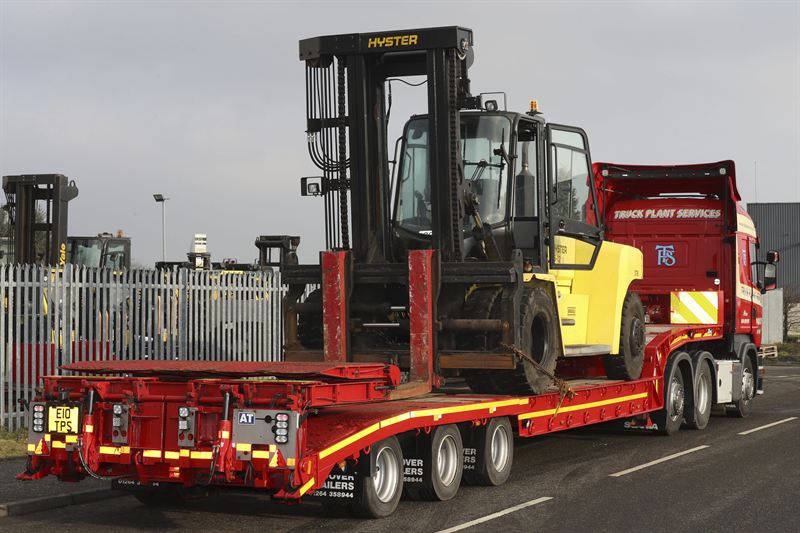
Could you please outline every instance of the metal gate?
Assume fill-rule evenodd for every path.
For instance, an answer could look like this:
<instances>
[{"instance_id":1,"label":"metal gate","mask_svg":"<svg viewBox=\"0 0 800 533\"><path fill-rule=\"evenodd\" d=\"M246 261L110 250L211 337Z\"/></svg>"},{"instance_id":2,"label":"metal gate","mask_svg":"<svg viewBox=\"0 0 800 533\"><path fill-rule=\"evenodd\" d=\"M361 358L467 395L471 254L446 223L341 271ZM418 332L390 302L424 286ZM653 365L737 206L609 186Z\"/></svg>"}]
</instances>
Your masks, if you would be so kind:
<instances>
[{"instance_id":1,"label":"metal gate","mask_svg":"<svg viewBox=\"0 0 800 533\"><path fill-rule=\"evenodd\" d=\"M0 425L13 430L24 425L24 410L20 402L30 400L40 376L59 373L58 366L72 362L90 360L165 359L239 361L276 361L281 357L282 331L280 306L283 294L278 273L262 272L191 271L184 269L171 271L135 270L121 272L68 265L56 268L27 265L2 265L0 269L0 399Z\"/></svg>"}]
</instances>

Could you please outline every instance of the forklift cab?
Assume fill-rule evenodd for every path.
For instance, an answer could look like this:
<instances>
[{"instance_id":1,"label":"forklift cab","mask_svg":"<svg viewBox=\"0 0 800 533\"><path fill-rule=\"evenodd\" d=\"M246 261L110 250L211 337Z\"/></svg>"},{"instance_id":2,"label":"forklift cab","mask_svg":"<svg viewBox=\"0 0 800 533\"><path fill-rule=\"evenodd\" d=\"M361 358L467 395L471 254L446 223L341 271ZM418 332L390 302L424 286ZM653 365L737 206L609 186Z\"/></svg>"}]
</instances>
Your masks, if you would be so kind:
<instances>
[{"instance_id":1,"label":"forklift cab","mask_svg":"<svg viewBox=\"0 0 800 533\"><path fill-rule=\"evenodd\" d=\"M110 234L103 233L93 237L68 237L67 256L67 263L81 266L97 268L108 268L116 271L130 268L130 239L126 237L114 237Z\"/></svg>"},{"instance_id":2,"label":"forklift cab","mask_svg":"<svg viewBox=\"0 0 800 533\"><path fill-rule=\"evenodd\" d=\"M591 268L601 237L595 210L593 183L589 178L590 160L586 134L578 128L546 124L541 115L535 110L527 114L481 110L466 110L459 113L460 135L460 155L463 165L463 180L467 195L471 195L477 216L466 216L463 221L464 259L510 260L514 249L522 251L526 271L545 271L549 269ZM411 118L406 125L400 150L393 216L394 238L400 252L429 246L432 231L431 216L431 184L428 160L428 116L419 115ZM546 237L547 223L557 230L551 253L541 253L550 242ZM584 246L567 246L571 252L563 255L564 239L582 240Z\"/></svg>"}]
</instances>

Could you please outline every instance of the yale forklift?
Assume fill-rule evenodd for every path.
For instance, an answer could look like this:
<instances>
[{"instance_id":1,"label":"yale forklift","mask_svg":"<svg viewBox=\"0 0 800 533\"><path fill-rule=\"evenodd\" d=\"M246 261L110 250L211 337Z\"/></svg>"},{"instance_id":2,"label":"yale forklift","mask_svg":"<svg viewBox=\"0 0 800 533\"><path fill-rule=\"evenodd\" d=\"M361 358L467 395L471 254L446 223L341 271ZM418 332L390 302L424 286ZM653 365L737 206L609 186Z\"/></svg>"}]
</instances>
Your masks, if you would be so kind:
<instances>
[{"instance_id":1,"label":"yale forklift","mask_svg":"<svg viewBox=\"0 0 800 533\"><path fill-rule=\"evenodd\" d=\"M587 135L581 128L547 123L534 102L527 113L509 112L495 101L471 94L468 70L473 60L473 32L459 26L374 33L325 36L300 41L300 58L306 65L307 137L309 155L323 175L301 179L302 194L324 199L327 252L322 252L320 265L299 265L292 252L281 263L282 281L289 286L285 302L285 358L289 361L390 362L399 365L409 383L420 378L415 349L430 350L434 364L428 379L434 389L450 376L462 376L477 393L540 394L550 387L558 358L601 356L608 378L634 380L641 374L645 342L643 306L629 285L642 277L642 253L635 248L606 241L597 211ZM427 86L427 113L412 116L394 145L394 157L389 153L387 83L420 75ZM430 320L415 324L414 315L423 305ZM431 258L425 268L412 267L417 257ZM421 285L430 293L419 295ZM322 287L307 294L314 284Z\"/></svg>"},{"instance_id":2,"label":"yale forklift","mask_svg":"<svg viewBox=\"0 0 800 533\"><path fill-rule=\"evenodd\" d=\"M74 181L61 174L3 176L3 188L7 201L3 208L7 213L9 221L9 233L3 263L35 264L61 266L65 264L118 270L129 269L131 260L131 240L119 234L101 233L95 236L67 236L69 202L78 196L78 189Z\"/></svg>"}]
</instances>

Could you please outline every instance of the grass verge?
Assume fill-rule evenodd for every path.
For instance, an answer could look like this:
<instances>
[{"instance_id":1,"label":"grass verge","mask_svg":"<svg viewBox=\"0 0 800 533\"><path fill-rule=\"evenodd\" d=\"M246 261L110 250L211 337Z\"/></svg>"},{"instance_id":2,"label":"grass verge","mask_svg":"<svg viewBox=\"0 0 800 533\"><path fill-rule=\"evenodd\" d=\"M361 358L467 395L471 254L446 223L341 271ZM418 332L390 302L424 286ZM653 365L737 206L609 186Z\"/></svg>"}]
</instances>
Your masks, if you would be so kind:
<instances>
[{"instance_id":1,"label":"grass verge","mask_svg":"<svg viewBox=\"0 0 800 533\"><path fill-rule=\"evenodd\" d=\"M27 430L23 429L12 431L0 428L0 460L24 457L27 450L26 446L27 434Z\"/></svg>"}]
</instances>

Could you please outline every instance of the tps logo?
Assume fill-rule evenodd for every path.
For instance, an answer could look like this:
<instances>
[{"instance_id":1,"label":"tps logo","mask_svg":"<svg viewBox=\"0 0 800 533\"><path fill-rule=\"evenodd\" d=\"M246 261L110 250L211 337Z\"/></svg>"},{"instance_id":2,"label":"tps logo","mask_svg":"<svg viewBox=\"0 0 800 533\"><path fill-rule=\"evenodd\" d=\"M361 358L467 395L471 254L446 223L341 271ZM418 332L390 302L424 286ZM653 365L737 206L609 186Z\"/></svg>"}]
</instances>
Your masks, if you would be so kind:
<instances>
[{"instance_id":1,"label":"tps logo","mask_svg":"<svg viewBox=\"0 0 800 533\"><path fill-rule=\"evenodd\" d=\"M676 262L675 253L675 245L655 245L657 256L657 266L665 266L670 267L674 266Z\"/></svg>"},{"instance_id":2,"label":"tps logo","mask_svg":"<svg viewBox=\"0 0 800 533\"><path fill-rule=\"evenodd\" d=\"M241 425L254 425L255 417L254 412L246 412L244 411L239 413L238 422Z\"/></svg>"}]
</instances>

